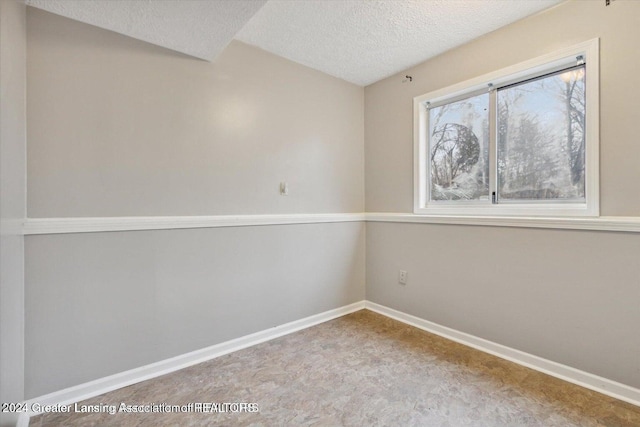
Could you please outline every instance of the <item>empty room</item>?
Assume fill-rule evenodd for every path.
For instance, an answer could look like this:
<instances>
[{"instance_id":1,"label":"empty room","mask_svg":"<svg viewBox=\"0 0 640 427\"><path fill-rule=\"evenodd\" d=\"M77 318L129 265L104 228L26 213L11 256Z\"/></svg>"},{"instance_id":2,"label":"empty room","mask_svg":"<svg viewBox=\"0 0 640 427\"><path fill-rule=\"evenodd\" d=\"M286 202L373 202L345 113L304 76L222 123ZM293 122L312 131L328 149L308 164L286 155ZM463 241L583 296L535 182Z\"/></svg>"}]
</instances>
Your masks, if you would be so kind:
<instances>
[{"instance_id":1,"label":"empty room","mask_svg":"<svg viewBox=\"0 0 640 427\"><path fill-rule=\"evenodd\" d=\"M0 402L0 426L463 426L640 426L640 146L638 138L640 86L634 80L640 69L640 0L0 0Z\"/></svg>"}]
</instances>

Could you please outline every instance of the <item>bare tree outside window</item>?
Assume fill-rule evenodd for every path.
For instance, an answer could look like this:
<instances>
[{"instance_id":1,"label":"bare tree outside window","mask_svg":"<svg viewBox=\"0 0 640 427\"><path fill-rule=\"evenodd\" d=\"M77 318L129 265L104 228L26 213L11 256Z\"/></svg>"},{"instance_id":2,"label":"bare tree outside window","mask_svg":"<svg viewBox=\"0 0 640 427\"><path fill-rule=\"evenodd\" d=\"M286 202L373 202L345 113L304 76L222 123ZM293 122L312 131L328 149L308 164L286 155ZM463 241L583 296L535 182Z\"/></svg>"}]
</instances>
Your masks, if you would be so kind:
<instances>
[{"instance_id":1,"label":"bare tree outside window","mask_svg":"<svg viewBox=\"0 0 640 427\"><path fill-rule=\"evenodd\" d=\"M443 88L414 97L414 209L415 214L469 216L582 217L599 215L599 42L594 39Z\"/></svg>"},{"instance_id":2,"label":"bare tree outside window","mask_svg":"<svg viewBox=\"0 0 640 427\"><path fill-rule=\"evenodd\" d=\"M585 77L584 66L570 71L560 72L517 85L498 90L498 132L497 139L498 195L503 200L585 200Z\"/></svg>"},{"instance_id":3,"label":"bare tree outside window","mask_svg":"<svg viewBox=\"0 0 640 427\"><path fill-rule=\"evenodd\" d=\"M430 151L431 200L476 200L482 198L488 198L489 190L489 133L488 118L489 98L488 94L484 94L433 108L429 110L430 136Z\"/></svg>"}]
</instances>

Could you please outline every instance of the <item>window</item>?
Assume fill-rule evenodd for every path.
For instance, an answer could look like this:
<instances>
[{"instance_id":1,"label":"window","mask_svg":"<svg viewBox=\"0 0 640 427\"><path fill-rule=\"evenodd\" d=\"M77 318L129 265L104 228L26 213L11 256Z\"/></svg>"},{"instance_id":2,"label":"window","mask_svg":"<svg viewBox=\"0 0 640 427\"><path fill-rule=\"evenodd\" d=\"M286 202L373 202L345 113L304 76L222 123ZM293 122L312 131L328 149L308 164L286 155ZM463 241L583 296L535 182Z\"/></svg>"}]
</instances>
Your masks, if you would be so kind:
<instances>
[{"instance_id":1,"label":"window","mask_svg":"<svg viewBox=\"0 0 640 427\"><path fill-rule=\"evenodd\" d=\"M598 73L598 39L447 88L414 98L415 126L415 213L453 215L596 216L599 212L598 157L599 152Z\"/></svg>"}]
</instances>

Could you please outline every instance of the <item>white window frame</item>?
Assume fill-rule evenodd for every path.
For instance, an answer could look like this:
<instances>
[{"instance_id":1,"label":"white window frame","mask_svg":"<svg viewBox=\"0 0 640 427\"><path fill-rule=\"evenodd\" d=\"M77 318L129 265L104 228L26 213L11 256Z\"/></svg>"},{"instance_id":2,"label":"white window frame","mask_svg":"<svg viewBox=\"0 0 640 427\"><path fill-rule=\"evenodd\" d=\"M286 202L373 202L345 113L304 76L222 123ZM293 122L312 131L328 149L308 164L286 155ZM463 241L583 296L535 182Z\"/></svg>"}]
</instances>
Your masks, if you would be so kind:
<instances>
[{"instance_id":1,"label":"white window frame","mask_svg":"<svg viewBox=\"0 0 640 427\"><path fill-rule=\"evenodd\" d=\"M414 98L414 213L425 215L452 216L519 216L542 217L599 217L599 39L596 38L573 46L432 92ZM585 174L585 201L581 202L509 203L502 204L498 203L471 201L429 201L429 176L430 172L428 130L428 113L427 102L433 105L444 102L491 87L496 88L513 83L565 66L575 65L579 56L583 56L586 67L586 85ZM491 191L495 191L497 174L496 149L496 118L490 115L490 133L492 141L490 153Z\"/></svg>"}]
</instances>

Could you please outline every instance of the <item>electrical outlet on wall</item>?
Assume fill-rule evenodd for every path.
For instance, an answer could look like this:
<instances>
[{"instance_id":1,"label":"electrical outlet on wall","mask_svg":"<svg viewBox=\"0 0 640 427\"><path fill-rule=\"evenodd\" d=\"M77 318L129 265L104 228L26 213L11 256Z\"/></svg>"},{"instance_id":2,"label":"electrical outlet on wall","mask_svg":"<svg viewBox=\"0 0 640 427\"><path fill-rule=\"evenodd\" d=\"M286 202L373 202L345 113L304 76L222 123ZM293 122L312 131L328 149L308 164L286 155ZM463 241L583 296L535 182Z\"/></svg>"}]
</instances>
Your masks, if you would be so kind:
<instances>
[{"instance_id":1,"label":"electrical outlet on wall","mask_svg":"<svg viewBox=\"0 0 640 427\"><path fill-rule=\"evenodd\" d=\"M402 285L406 285L407 283L407 277L408 275L407 271L403 270L399 270L398 281L398 283Z\"/></svg>"}]
</instances>

